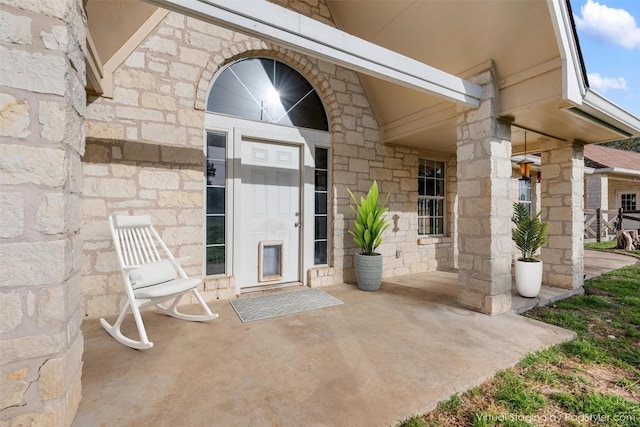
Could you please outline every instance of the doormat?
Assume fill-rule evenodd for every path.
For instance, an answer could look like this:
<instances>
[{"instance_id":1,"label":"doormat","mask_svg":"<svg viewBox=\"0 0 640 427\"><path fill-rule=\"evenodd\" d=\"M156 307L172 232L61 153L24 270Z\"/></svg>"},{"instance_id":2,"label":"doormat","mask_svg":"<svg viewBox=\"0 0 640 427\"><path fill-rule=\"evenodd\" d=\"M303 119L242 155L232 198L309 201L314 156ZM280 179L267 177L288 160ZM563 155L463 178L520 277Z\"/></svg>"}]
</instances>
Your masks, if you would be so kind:
<instances>
[{"instance_id":1,"label":"doormat","mask_svg":"<svg viewBox=\"0 0 640 427\"><path fill-rule=\"evenodd\" d=\"M230 301L234 309L243 323L288 314L296 313L343 304L343 302L323 291L319 289L314 288L271 294L262 296L243 299L238 299Z\"/></svg>"}]
</instances>

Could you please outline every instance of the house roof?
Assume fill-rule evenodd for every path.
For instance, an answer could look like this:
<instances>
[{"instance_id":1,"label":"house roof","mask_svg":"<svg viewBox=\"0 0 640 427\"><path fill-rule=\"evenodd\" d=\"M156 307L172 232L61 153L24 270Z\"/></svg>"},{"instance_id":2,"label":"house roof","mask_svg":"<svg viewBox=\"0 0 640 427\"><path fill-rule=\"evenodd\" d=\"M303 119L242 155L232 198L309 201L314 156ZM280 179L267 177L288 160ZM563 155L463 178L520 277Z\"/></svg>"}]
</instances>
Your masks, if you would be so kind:
<instances>
[{"instance_id":1,"label":"house roof","mask_svg":"<svg viewBox=\"0 0 640 427\"><path fill-rule=\"evenodd\" d=\"M640 171L640 153L615 149L599 145L586 145L584 149L585 166L597 169L624 169Z\"/></svg>"}]
</instances>

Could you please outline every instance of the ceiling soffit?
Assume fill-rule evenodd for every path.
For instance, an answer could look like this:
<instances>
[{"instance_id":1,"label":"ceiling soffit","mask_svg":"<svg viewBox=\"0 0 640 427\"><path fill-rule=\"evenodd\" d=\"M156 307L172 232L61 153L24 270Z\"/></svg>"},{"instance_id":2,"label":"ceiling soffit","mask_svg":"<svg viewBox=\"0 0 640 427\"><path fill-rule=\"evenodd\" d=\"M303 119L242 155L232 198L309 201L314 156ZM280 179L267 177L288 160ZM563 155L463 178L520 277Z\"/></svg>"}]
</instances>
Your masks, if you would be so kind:
<instances>
[{"instance_id":1,"label":"ceiling soffit","mask_svg":"<svg viewBox=\"0 0 640 427\"><path fill-rule=\"evenodd\" d=\"M466 79L493 62L501 91L501 114L520 115L532 105L558 101L562 96L561 62L553 28L546 2L462 1L449 2L433 1L359 1L329 0L328 4L338 27L348 32ZM451 104L363 75L361 79L383 128L383 139L387 142L411 145L437 146L450 152L455 150L455 128L456 108ZM438 139L447 138L447 143Z\"/></svg>"},{"instance_id":2,"label":"ceiling soffit","mask_svg":"<svg viewBox=\"0 0 640 427\"><path fill-rule=\"evenodd\" d=\"M113 90L112 74L162 20L169 12L161 9L156 6L141 1L131 0L87 0L85 5L87 16L87 46L89 53L87 60L87 88L89 92L111 97Z\"/></svg>"},{"instance_id":3,"label":"ceiling soffit","mask_svg":"<svg viewBox=\"0 0 640 427\"><path fill-rule=\"evenodd\" d=\"M328 0L329 6L338 28L363 39L363 46L370 42L465 80L493 60L501 91L501 115L508 115L531 127L537 126L552 134L565 135L567 121L585 120L560 110L570 106L562 102L562 66L547 3L542 1L507 2L503 1L384 1ZM361 73L361 78L383 131L385 142L432 148L450 153L455 152L456 104L432 95ZM133 50L168 12L153 5L136 1L102 0L88 0L89 30L96 40L90 43L99 64L87 69L89 73L109 75L128 55L124 46L137 36ZM585 126L578 126L578 131L566 139L585 136L584 142L593 142L593 133L580 131ZM610 129L597 135L605 139L615 139L618 135ZM185 3L185 0L149 0L156 4ZM111 69L100 70L100 62L111 65ZM267 2L260 2L260 6L279 7ZM207 3L230 3L225 0L215 0ZM233 29L233 23L225 22L220 24ZM128 19L127 24L120 24L122 19ZM199 1L188 4L206 4ZM119 32L111 31L118 26Z\"/></svg>"}]
</instances>

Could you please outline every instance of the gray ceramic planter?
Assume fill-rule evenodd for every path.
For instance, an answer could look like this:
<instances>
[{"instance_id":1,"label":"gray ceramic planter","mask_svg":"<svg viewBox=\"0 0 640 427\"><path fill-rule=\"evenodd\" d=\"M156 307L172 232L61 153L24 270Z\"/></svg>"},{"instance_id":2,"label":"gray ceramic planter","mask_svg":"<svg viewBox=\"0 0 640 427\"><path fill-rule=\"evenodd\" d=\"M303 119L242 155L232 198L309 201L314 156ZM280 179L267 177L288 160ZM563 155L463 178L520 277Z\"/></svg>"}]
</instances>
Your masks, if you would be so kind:
<instances>
[{"instance_id":1,"label":"gray ceramic planter","mask_svg":"<svg viewBox=\"0 0 640 427\"><path fill-rule=\"evenodd\" d=\"M358 288L364 291L375 291L379 290L382 276L383 260L383 256L377 253L373 255L364 255L356 253L354 259Z\"/></svg>"}]
</instances>

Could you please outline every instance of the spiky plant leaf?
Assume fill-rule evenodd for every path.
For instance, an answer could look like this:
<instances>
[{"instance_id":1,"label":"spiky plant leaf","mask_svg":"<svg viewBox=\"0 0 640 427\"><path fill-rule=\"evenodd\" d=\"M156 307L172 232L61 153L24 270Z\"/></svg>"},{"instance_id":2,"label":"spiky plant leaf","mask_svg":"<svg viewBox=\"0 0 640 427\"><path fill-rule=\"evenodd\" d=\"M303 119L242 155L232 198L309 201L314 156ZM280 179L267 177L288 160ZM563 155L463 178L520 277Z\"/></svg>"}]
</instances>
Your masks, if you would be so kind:
<instances>
[{"instance_id":1,"label":"spiky plant leaf","mask_svg":"<svg viewBox=\"0 0 640 427\"><path fill-rule=\"evenodd\" d=\"M355 243L361 248L363 254L371 255L382 242L382 233L387 229L389 225L383 215L386 213L386 205L389 199L388 194L381 206L379 206L379 195L377 182L375 180L367 193L366 197L361 197L359 203L354 193L348 190L352 203L351 207L355 214L355 227L348 232L353 238Z\"/></svg>"},{"instance_id":2,"label":"spiky plant leaf","mask_svg":"<svg viewBox=\"0 0 640 427\"><path fill-rule=\"evenodd\" d=\"M521 253L521 260L532 262L536 260L536 253L540 247L547 243L547 236L549 227L549 223L543 223L540 219L540 213L531 218L527 208L521 203L514 203L512 220L516 227L512 229L512 239Z\"/></svg>"}]
</instances>

